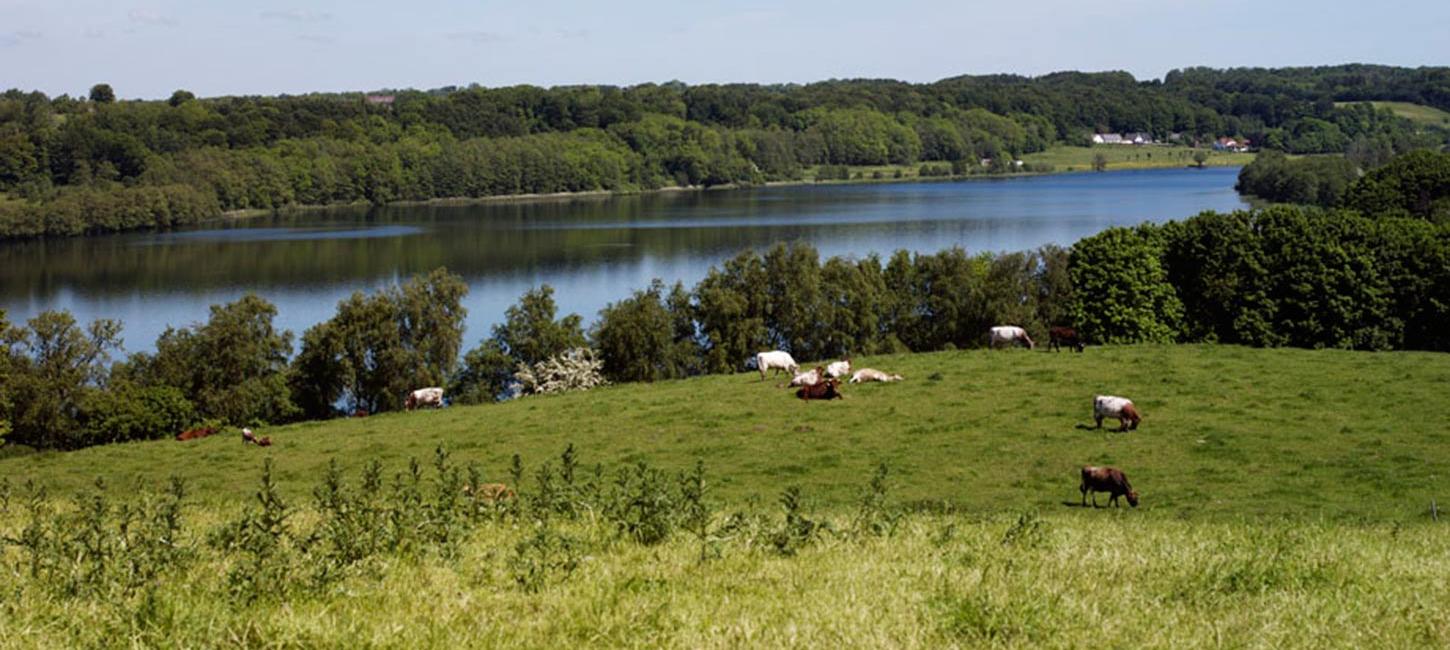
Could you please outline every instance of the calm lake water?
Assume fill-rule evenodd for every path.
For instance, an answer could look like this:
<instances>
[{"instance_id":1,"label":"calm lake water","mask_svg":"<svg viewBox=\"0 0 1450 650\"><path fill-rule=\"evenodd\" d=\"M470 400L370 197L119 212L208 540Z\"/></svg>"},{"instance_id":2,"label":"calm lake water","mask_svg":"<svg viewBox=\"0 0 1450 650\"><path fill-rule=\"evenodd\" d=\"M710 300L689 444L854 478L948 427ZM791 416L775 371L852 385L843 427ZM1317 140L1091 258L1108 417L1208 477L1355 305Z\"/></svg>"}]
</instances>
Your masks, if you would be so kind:
<instances>
[{"instance_id":1,"label":"calm lake water","mask_svg":"<svg viewBox=\"0 0 1450 650\"><path fill-rule=\"evenodd\" d=\"M469 283L466 347L472 347L528 287L552 284L562 310L580 313L590 323L600 308L657 278L694 284L713 265L745 248L763 248L779 241L812 243L824 256L888 255L899 248L928 253L959 245L970 252L1023 250L1049 243L1065 245L1110 226L1184 218L1205 210L1227 211L1247 207L1232 189L1238 168L1212 168L1203 170L1150 170L954 182L812 186L462 206L324 210L211 224L187 230L0 244L0 305L16 323L47 309L67 309L83 322L102 317L122 320L127 350L149 349L167 325L182 326L207 319L208 307L254 291L279 306L278 326L297 332L332 315L338 300L355 290L371 290L444 265Z\"/></svg>"}]
</instances>

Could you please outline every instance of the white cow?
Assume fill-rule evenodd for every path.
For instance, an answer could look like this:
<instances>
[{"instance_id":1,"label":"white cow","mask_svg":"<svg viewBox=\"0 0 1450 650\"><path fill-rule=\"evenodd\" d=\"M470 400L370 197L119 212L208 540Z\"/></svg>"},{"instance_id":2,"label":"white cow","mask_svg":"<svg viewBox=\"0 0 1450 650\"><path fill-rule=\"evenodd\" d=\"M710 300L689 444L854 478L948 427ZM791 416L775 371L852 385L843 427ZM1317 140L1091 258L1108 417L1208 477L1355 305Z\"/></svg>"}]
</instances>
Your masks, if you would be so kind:
<instances>
[{"instance_id":1,"label":"white cow","mask_svg":"<svg viewBox=\"0 0 1450 650\"><path fill-rule=\"evenodd\" d=\"M1135 430L1141 420L1141 416L1132 401L1123 397L1104 395L1096 395L1094 399L1093 406L1094 418L1098 428L1102 428L1102 423L1105 418L1117 418L1120 423L1119 431Z\"/></svg>"},{"instance_id":2,"label":"white cow","mask_svg":"<svg viewBox=\"0 0 1450 650\"><path fill-rule=\"evenodd\" d=\"M444 389L440 387L429 387L415 390L410 393L405 400L405 409L412 410L425 405L440 409L443 405Z\"/></svg>"},{"instance_id":3,"label":"white cow","mask_svg":"<svg viewBox=\"0 0 1450 650\"><path fill-rule=\"evenodd\" d=\"M758 353L755 358L757 368L761 375L762 382L766 379L768 370L772 368L790 373L797 373L800 367L787 352L777 350Z\"/></svg>"},{"instance_id":4,"label":"white cow","mask_svg":"<svg viewBox=\"0 0 1450 650\"><path fill-rule=\"evenodd\" d=\"M850 358L848 357L843 360L831 363L826 366L826 374L833 378L839 378L851 374L851 365Z\"/></svg>"},{"instance_id":5,"label":"white cow","mask_svg":"<svg viewBox=\"0 0 1450 650\"><path fill-rule=\"evenodd\" d=\"M1011 345L1017 342L1022 342L1030 349L1036 347L1028 335L1025 329L1017 326L996 326L989 329L989 347L994 349L1002 345Z\"/></svg>"},{"instance_id":6,"label":"white cow","mask_svg":"<svg viewBox=\"0 0 1450 650\"><path fill-rule=\"evenodd\" d=\"M793 387L814 385L820 382L823 378L823 369L818 367L809 371L798 374L789 382L788 386Z\"/></svg>"},{"instance_id":7,"label":"white cow","mask_svg":"<svg viewBox=\"0 0 1450 650\"><path fill-rule=\"evenodd\" d=\"M869 368L864 368L854 373L850 379L850 383L879 382L890 382L903 380L902 376L898 374L890 374L877 370Z\"/></svg>"}]
</instances>

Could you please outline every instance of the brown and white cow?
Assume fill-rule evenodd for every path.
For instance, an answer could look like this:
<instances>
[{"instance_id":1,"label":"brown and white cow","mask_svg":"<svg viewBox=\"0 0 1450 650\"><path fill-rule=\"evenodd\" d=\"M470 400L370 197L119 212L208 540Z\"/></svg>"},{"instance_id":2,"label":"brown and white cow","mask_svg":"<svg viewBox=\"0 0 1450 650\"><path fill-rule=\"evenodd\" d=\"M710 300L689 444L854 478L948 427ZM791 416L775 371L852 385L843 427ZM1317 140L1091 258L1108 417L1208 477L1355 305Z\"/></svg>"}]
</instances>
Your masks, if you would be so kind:
<instances>
[{"instance_id":1,"label":"brown and white cow","mask_svg":"<svg viewBox=\"0 0 1450 650\"><path fill-rule=\"evenodd\" d=\"M1117 418L1120 423L1119 431L1136 430L1142 418L1132 401L1122 397L1106 395L1098 395L1094 397L1093 410L1097 428L1101 428L1104 418Z\"/></svg>"}]
</instances>

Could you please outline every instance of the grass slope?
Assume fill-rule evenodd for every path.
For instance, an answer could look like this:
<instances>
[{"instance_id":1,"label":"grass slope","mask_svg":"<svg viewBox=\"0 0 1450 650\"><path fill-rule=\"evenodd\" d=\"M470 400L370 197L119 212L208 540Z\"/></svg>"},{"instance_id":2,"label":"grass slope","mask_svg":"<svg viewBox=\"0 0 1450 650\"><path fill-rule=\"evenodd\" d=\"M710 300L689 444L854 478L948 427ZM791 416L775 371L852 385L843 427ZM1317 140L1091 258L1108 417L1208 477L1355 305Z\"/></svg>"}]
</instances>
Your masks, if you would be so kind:
<instances>
[{"instance_id":1,"label":"grass slope","mask_svg":"<svg viewBox=\"0 0 1450 650\"><path fill-rule=\"evenodd\" d=\"M1182 147L1142 146L1099 144L1088 147L1068 146L1055 146L1044 151L1025 155L1022 160L1031 163L1044 163L1053 165L1056 171L1091 171L1094 158L1097 154L1103 154L1108 163L1107 170L1118 170L1164 168L1180 168L1194 165L1193 149ZM1256 155L1252 153L1236 153L1205 150L1209 156L1204 166L1240 166L1248 164Z\"/></svg>"},{"instance_id":2,"label":"grass slope","mask_svg":"<svg viewBox=\"0 0 1450 650\"><path fill-rule=\"evenodd\" d=\"M1423 125L1444 126L1450 126L1450 112L1434 107L1407 102L1375 101L1370 103L1377 108L1389 108L1395 115L1406 118ZM1353 104L1355 102L1335 102L1340 106Z\"/></svg>"},{"instance_id":3,"label":"grass slope","mask_svg":"<svg viewBox=\"0 0 1450 650\"><path fill-rule=\"evenodd\" d=\"M1087 462L1122 466L1143 496L1142 512L1176 518L1293 517L1388 521L1423 520L1432 497L1449 504L1450 446L1449 356L1437 354L1253 349L1225 346L1106 346L1080 354L1013 351L950 352L858 359L856 364L901 372L909 379L901 384L849 386L844 401L807 404L751 373L609 387L588 393L527 399L496 405L300 424L264 430L278 443L268 450L244 445L233 435L185 443L166 440L0 459L0 475L16 485L32 479L62 494L80 491L100 475L113 487L181 475L202 502L237 503L253 492L263 457L273 457L284 493L306 495L329 460L336 457L351 475L368 459L379 458L392 472L413 456L426 463L437 445L448 448L458 463L478 462L492 481L504 478L511 454L520 453L529 471L573 442L585 464L615 465L640 459L671 469L684 469L702 457L725 502L773 501L783 487L796 483L820 507L850 503L878 461L889 464L902 500L948 500L972 510L1016 512L1028 507L1061 511L1078 500L1076 469ZM1146 417L1140 430L1128 434L1091 430L1090 399L1097 392L1133 397Z\"/></svg>"}]
</instances>

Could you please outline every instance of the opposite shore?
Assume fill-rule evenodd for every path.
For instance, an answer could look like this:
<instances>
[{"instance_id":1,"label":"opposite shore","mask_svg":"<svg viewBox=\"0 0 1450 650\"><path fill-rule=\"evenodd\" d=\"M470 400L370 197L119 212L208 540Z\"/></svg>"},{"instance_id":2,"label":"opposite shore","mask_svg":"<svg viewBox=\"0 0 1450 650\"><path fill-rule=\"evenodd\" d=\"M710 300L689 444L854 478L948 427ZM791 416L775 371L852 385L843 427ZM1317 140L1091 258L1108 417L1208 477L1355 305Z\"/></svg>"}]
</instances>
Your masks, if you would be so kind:
<instances>
[{"instance_id":1,"label":"opposite shore","mask_svg":"<svg viewBox=\"0 0 1450 650\"><path fill-rule=\"evenodd\" d=\"M1201 166L1163 158L1157 160L1112 160L1102 172L1093 171L1090 160L1083 168L1071 164L1048 171L1015 172L991 174L982 173L952 176L922 176L918 172L923 165L941 165L946 163L925 163L907 165L851 166L852 178L821 180L813 178L817 168L810 168L810 177L796 180L772 181L756 184L729 183L710 186L669 186L651 189L627 190L596 190L568 192L511 194L475 197L453 197L392 201L380 206L361 201L340 203L291 205L278 208L254 208L224 211L218 216L203 222L252 218L274 214L374 207L403 207L458 206L504 203L526 203L560 201L595 200L619 197L741 190L768 187L790 187L814 185L849 185L994 180L1054 175L1173 169L1199 169L1241 166L1254 159L1254 154L1220 154L1212 157ZM1031 163L1034 158L1062 160L1062 150L1078 150L1074 158L1104 149L1100 147L1058 147L1023 157ZM1140 155L1141 151L1123 150L1123 154Z\"/></svg>"}]
</instances>

